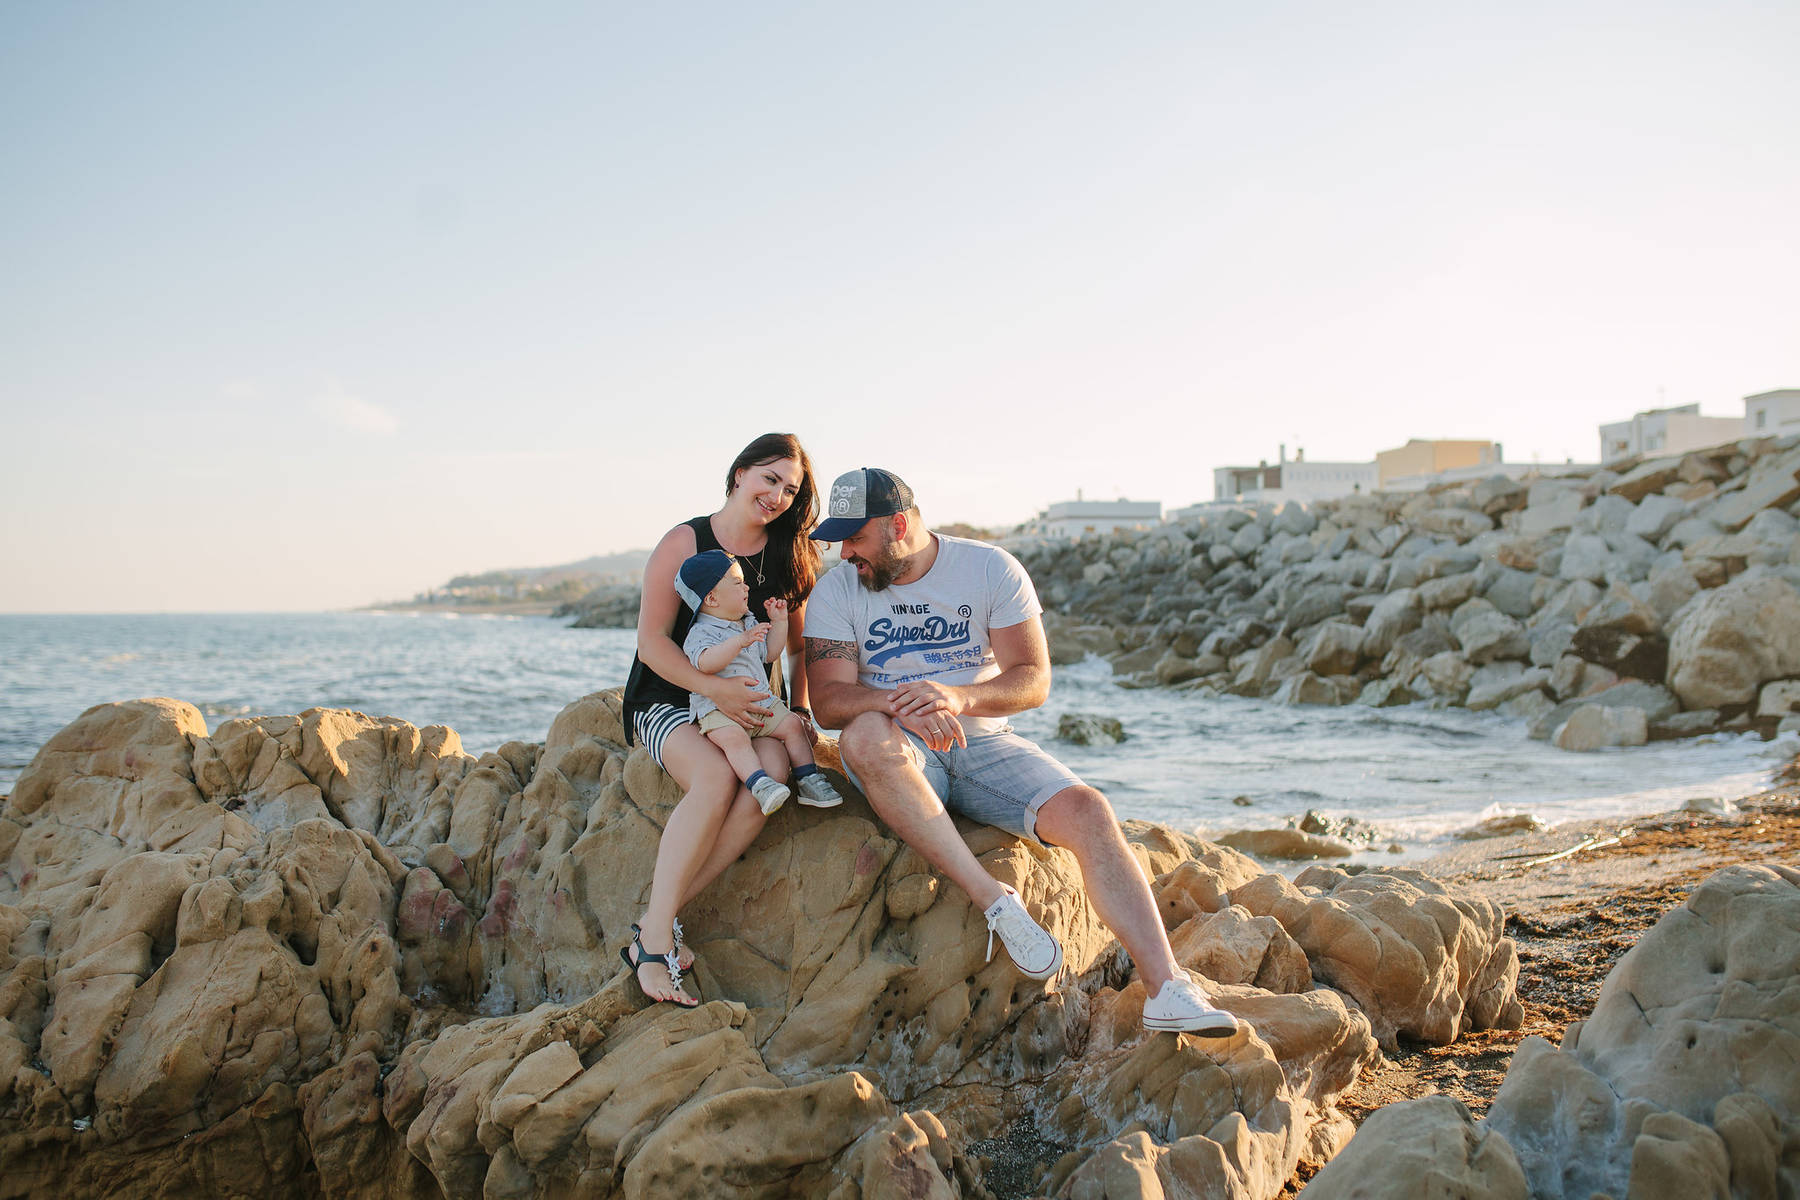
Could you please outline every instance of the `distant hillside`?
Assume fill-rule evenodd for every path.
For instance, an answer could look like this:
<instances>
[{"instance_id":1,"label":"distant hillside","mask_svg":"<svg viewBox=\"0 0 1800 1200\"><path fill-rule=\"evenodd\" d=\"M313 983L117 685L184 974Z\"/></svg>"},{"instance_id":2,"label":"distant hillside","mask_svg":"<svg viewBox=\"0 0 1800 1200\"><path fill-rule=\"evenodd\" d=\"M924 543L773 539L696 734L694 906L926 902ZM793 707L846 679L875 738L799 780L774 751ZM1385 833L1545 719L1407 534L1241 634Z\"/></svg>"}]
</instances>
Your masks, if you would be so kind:
<instances>
[{"instance_id":1,"label":"distant hillside","mask_svg":"<svg viewBox=\"0 0 1800 1200\"><path fill-rule=\"evenodd\" d=\"M650 550L641 549L603 555L596 555L574 562L550 566L499 569L456 576L399 604L390 603L373 606L384 608L467 608L547 611L573 602L599 588L637 587Z\"/></svg>"}]
</instances>

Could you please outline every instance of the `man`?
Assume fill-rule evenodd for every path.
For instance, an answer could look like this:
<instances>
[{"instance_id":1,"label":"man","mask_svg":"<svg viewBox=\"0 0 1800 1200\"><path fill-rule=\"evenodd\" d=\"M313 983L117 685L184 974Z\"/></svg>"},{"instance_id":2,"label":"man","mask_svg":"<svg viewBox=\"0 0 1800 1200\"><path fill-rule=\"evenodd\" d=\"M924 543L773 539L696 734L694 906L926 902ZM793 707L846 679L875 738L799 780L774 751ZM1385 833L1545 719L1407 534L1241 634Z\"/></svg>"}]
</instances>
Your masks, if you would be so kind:
<instances>
[{"instance_id":1,"label":"man","mask_svg":"<svg viewBox=\"0 0 1800 1200\"><path fill-rule=\"evenodd\" d=\"M841 544L842 563L823 576L808 601L805 634L810 700L820 726L841 730L840 751L851 775L882 819L984 910L991 931L1024 974L1047 980L1062 966L1062 947L1029 914L1015 892L989 875L957 833L945 806L969 818L1073 851L1095 911L1126 947L1147 987L1144 1022L1147 1028L1225 1037L1237 1027L1176 964L1147 881L1124 839L1108 800L1032 743L1012 733L1007 717L1043 705L1051 677L1036 591L1016 558L994 546L930 532L922 522L910 488L889 471L865 467L838 477L829 493L829 515L811 537Z\"/></svg>"}]
</instances>

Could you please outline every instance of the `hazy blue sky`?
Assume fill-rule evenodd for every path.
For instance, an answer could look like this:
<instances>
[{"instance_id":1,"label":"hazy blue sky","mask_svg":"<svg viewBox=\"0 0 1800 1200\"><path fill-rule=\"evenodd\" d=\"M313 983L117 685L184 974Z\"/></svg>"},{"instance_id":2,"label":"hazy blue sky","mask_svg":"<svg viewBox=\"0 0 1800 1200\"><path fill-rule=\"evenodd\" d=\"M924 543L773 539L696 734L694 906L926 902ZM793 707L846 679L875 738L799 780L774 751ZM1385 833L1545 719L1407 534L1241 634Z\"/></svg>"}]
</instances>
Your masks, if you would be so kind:
<instances>
[{"instance_id":1,"label":"hazy blue sky","mask_svg":"<svg viewBox=\"0 0 1800 1200\"><path fill-rule=\"evenodd\" d=\"M430 5L12 4L0 7L0 508L0 610L299 609L405 596L460 571L548 563L650 543L672 522L711 508L728 458L762 430L798 431L825 477L867 462L894 467L915 486L929 518L1009 525L1076 491L1184 504L1211 497L1211 468L1303 446L1311 459L1365 459L1410 437L1494 437L1513 459L1597 456L1597 425L1664 402L1740 416L1744 394L1800 384L1800 4L1740 2L1072 5Z\"/></svg>"}]
</instances>

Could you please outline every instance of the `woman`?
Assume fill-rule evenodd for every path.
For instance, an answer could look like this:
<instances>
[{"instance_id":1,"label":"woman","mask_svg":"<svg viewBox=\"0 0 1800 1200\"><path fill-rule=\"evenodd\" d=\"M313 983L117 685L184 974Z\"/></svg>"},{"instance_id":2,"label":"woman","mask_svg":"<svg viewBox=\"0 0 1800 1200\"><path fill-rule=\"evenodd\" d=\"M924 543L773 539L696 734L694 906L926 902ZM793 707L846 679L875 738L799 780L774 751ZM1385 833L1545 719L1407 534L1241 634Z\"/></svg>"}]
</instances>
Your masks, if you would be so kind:
<instances>
[{"instance_id":1,"label":"woman","mask_svg":"<svg viewBox=\"0 0 1800 1200\"><path fill-rule=\"evenodd\" d=\"M743 852L761 830L765 817L722 753L688 721L689 692L703 692L727 716L748 727L769 711L758 703L768 696L752 680L704 674L690 664L680 646L693 616L677 598L673 579L682 562L695 553L717 548L736 556L750 585L750 609L758 620L767 620L764 604L773 597L787 598L790 606L788 648L798 664L803 644L804 602L818 576L821 555L808 536L819 515L811 461L794 435L770 433L756 439L736 457L726 475L726 499L719 511L677 525L662 538L645 567L638 628L638 649L624 693L626 735L641 744L686 792L668 819L660 841L649 904L631 945L621 952L648 997L691 1007L700 1002L680 986L679 973L693 961L678 944L677 912ZM758 738L753 742L766 773L785 783L790 765L778 739ZM789 706L810 723L804 672L796 670L790 685Z\"/></svg>"}]
</instances>

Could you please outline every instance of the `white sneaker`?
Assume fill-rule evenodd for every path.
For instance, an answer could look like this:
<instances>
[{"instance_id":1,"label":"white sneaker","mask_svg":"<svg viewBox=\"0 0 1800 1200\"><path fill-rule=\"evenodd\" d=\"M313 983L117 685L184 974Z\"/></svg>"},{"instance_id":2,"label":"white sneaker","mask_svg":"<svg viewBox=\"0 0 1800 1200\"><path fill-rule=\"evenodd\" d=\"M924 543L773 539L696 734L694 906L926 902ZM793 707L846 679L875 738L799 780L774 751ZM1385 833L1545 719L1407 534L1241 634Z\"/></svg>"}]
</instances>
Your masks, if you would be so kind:
<instances>
[{"instance_id":1,"label":"white sneaker","mask_svg":"<svg viewBox=\"0 0 1800 1200\"><path fill-rule=\"evenodd\" d=\"M1155 997L1147 998L1144 1006L1143 1024L1147 1029L1186 1032L1205 1037L1229 1037L1237 1031L1237 1021L1231 1014L1212 1007L1205 991L1182 972L1166 982Z\"/></svg>"},{"instance_id":2,"label":"white sneaker","mask_svg":"<svg viewBox=\"0 0 1800 1200\"><path fill-rule=\"evenodd\" d=\"M797 784L799 804L821 808L835 807L843 803L843 798L822 774L814 773L802 777Z\"/></svg>"},{"instance_id":3,"label":"white sneaker","mask_svg":"<svg viewBox=\"0 0 1800 1200\"><path fill-rule=\"evenodd\" d=\"M764 815L771 815L783 805L791 796L790 788L766 775L751 786L752 793Z\"/></svg>"},{"instance_id":4,"label":"white sneaker","mask_svg":"<svg viewBox=\"0 0 1800 1200\"><path fill-rule=\"evenodd\" d=\"M1002 884L1004 895L984 912L990 931L986 957L991 961L994 938L997 934L1017 968L1028 977L1041 980L1051 978L1062 967L1063 955L1060 945L1029 913L1012 887Z\"/></svg>"}]
</instances>

